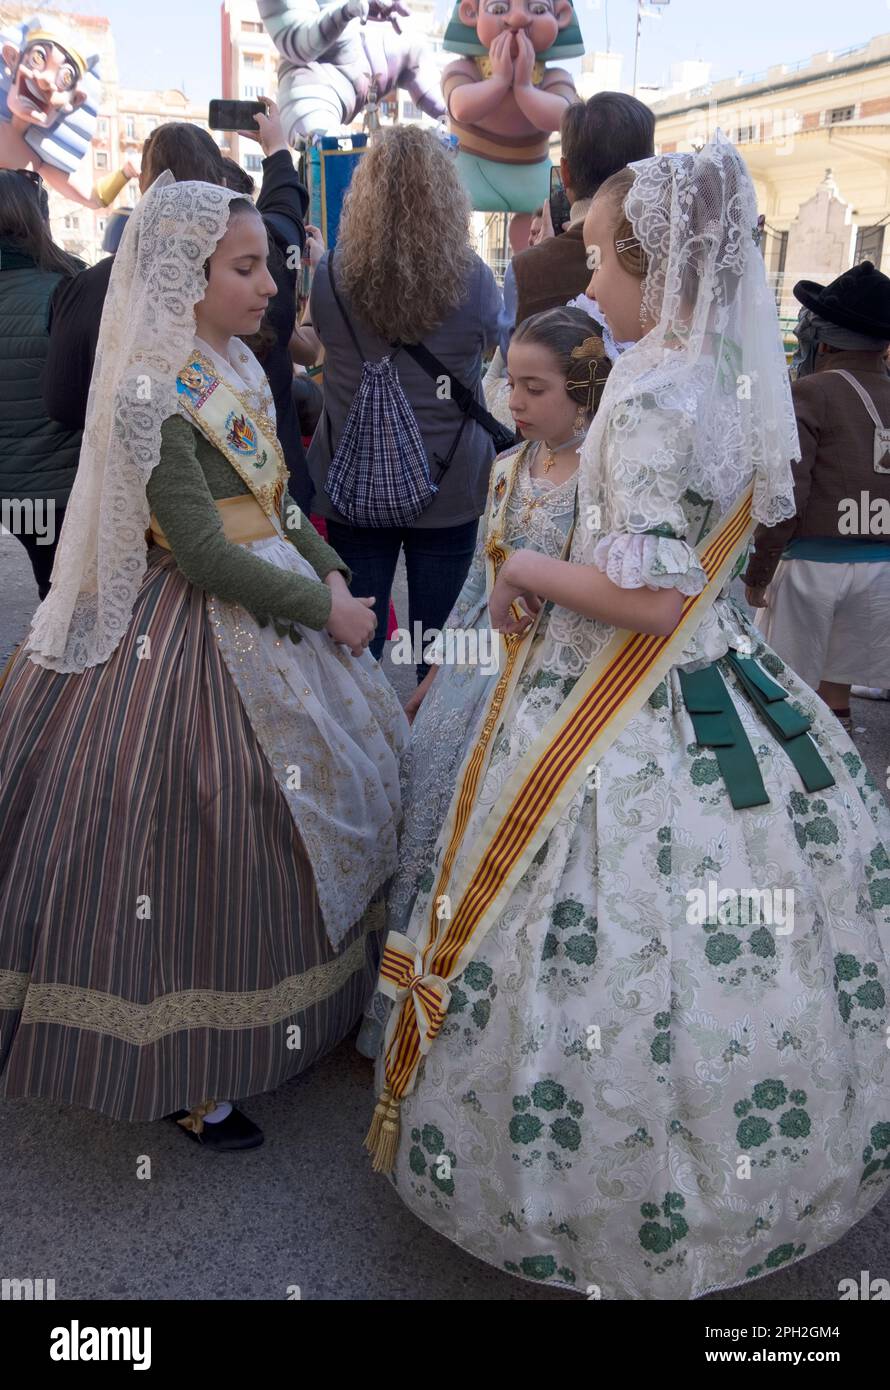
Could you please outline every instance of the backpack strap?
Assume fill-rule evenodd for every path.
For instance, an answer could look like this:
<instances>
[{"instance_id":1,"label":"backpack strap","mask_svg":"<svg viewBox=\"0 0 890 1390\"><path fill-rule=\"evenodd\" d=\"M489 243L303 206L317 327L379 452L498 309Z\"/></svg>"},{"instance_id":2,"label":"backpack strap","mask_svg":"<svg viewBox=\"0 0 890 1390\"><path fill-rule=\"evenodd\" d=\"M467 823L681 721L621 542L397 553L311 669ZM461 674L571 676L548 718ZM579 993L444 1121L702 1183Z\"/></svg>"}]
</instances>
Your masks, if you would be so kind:
<instances>
[{"instance_id":1,"label":"backpack strap","mask_svg":"<svg viewBox=\"0 0 890 1390\"><path fill-rule=\"evenodd\" d=\"M471 416L494 438L497 452L502 452L515 444L515 432L511 432L504 426L486 409L477 402L472 392L457 378L452 375L444 364L424 344L403 344L404 349L428 375L435 379L443 376L448 380L451 397L465 416Z\"/></svg>"},{"instance_id":2,"label":"backpack strap","mask_svg":"<svg viewBox=\"0 0 890 1390\"><path fill-rule=\"evenodd\" d=\"M328 257L327 268L330 287L335 301L349 333L357 353L363 365L367 362L360 346L350 318L347 314L337 288L335 279L333 262L334 254L332 250ZM334 451L332 445L330 417L325 404L323 412L325 429L328 447L329 457L333 458ZM393 352L393 357L398 351L401 344L395 344Z\"/></svg>"},{"instance_id":3,"label":"backpack strap","mask_svg":"<svg viewBox=\"0 0 890 1390\"><path fill-rule=\"evenodd\" d=\"M333 263L333 252L330 253L327 266L330 287L335 301L351 337L357 353L363 363L367 361L360 346L352 323L345 309L336 286ZM397 341L392 345L392 358L401 350L402 344Z\"/></svg>"},{"instance_id":4,"label":"backpack strap","mask_svg":"<svg viewBox=\"0 0 890 1390\"><path fill-rule=\"evenodd\" d=\"M359 344L352 324L346 312L336 286L333 263L333 250L327 264L330 287L339 310L354 344L356 351L363 363L366 359Z\"/></svg>"}]
</instances>

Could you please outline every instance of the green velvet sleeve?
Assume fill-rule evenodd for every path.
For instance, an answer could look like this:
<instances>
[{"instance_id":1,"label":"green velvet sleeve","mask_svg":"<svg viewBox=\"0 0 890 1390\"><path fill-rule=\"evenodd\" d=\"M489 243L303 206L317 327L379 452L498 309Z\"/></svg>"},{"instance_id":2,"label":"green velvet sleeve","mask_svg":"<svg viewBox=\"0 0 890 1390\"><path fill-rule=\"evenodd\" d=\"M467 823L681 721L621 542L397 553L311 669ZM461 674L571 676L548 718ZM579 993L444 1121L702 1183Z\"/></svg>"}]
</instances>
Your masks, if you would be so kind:
<instances>
[{"instance_id":1,"label":"green velvet sleeve","mask_svg":"<svg viewBox=\"0 0 890 1390\"><path fill-rule=\"evenodd\" d=\"M282 526L287 537L304 558L308 560L322 580L334 569L342 573L347 584L351 582L351 571L333 548L324 540L310 520L285 489L281 512Z\"/></svg>"},{"instance_id":2,"label":"green velvet sleeve","mask_svg":"<svg viewBox=\"0 0 890 1390\"><path fill-rule=\"evenodd\" d=\"M218 509L197 455L194 431L184 418L176 416L168 418L162 426L161 457L148 482L148 503L168 541L179 569L192 584L226 601L239 603L262 623L298 623L320 631L330 617L332 596L325 583L284 571L226 538Z\"/></svg>"}]
</instances>

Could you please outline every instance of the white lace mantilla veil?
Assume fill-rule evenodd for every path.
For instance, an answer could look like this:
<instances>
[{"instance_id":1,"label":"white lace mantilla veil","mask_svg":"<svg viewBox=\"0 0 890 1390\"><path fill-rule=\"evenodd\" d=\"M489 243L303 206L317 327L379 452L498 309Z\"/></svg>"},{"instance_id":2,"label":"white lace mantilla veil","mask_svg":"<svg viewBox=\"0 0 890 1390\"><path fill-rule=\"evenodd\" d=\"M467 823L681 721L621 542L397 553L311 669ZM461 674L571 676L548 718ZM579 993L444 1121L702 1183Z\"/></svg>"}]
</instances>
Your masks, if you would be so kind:
<instances>
[{"instance_id":1,"label":"white lace mantilla veil","mask_svg":"<svg viewBox=\"0 0 890 1390\"><path fill-rule=\"evenodd\" d=\"M578 521L570 558L612 573L639 573L630 549L643 550L643 534L662 526L683 537L686 521L679 501L688 489L725 511L754 480L753 511L756 519L770 526L796 513L791 462L801 456L775 301L768 287L764 262L754 238L757 210L753 184L737 149L718 131L700 152L661 155L634 163L635 178L624 208L648 260L641 316L656 326L615 361L580 454ZM602 625L556 607L549 624L554 641L588 657L603 643ZM693 559L676 560L686 542L671 540L677 570L688 569L686 593L703 588L704 575ZM645 544L659 544L650 534Z\"/></svg>"},{"instance_id":2,"label":"white lace mantilla veil","mask_svg":"<svg viewBox=\"0 0 890 1390\"><path fill-rule=\"evenodd\" d=\"M78 672L109 659L125 634L146 568L146 533L150 515L145 486L160 458L162 423L170 416L182 412L174 382L194 344L196 328L194 309L206 291L205 265L227 228L230 203L242 194L203 182L177 182L165 171L150 187L129 219L112 269L102 317L78 470L65 514L48 596L35 613L26 647L31 660L57 672Z\"/></svg>"}]
</instances>

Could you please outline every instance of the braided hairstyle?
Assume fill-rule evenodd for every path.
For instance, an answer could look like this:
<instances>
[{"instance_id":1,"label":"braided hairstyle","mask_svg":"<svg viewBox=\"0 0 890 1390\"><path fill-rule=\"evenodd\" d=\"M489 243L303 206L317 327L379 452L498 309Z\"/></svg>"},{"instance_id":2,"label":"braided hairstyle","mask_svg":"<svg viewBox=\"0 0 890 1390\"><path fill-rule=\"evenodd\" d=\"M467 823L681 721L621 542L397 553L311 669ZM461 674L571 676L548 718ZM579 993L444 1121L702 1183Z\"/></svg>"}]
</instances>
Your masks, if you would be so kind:
<instances>
[{"instance_id":1,"label":"braided hairstyle","mask_svg":"<svg viewBox=\"0 0 890 1390\"><path fill-rule=\"evenodd\" d=\"M596 333L590 316L580 308L561 306L527 317L517 327L510 342L539 344L547 349L557 360L569 395L590 417L595 413L611 367L600 336Z\"/></svg>"}]
</instances>

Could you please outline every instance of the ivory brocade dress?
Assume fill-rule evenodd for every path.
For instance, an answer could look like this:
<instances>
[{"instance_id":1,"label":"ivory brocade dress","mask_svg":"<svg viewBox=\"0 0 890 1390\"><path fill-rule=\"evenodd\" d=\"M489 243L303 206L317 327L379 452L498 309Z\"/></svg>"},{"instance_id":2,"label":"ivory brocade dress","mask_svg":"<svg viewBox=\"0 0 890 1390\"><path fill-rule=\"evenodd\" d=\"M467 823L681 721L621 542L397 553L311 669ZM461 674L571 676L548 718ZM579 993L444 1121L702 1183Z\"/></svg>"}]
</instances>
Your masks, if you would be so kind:
<instances>
[{"instance_id":1,"label":"ivory brocade dress","mask_svg":"<svg viewBox=\"0 0 890 1390\"><path fill-rule=\"evenodd\" d=\"M349 572L285 492L279 533L241 545L226 539L216 502L249 493L226 458L188 421L175 415L163 425L161 458L147 485L156 532L127 634L107 661L70 676L43 669L18 650L0 693L0 1095L78 1103L119 1119L150 1120L210 1098L239 1098L266 1091L299 1074L338 1043L362 1013L377 969L383 886L394 870L400 806L398 764L408 727L394 692L368 652L355 659L324 632L332 597L321 579L333 569Z\"/></svg>"},{"instance_id":2,"label":"ivory brocade dress","mask_svg":"<svg viewBox=\"0 0 890 1390\"><path fill-rule=\"evenodd\" d=\"M468 964L451 981L447 1015L402 1103L393 1184L412 1212L472 1254L520 1277L607 1299L681 1299L755 1280L837 1240L886 1193L890 1179L890 813L860 754L823 703L766 645L725 586L677 661L599 759L502 903ZM413 728L402 797L411 811L392 894L390 925L416 943L434 914L458 769L476 741L485 700L479 673L445 668L436 678ZM693 548L719 516L719 507L661 471L650 497L639 490L668 427L655 407L637 423L633 504L651 520L649 533L631 533L612 521L630 510L617 479L604 494L596 562L618 585L674 586L695 595L706 583ZM483 850L503 789L585 671L566 611L547 604L529 646L514 693L501 710L449 882ZM486 622L480 568L475 565L451 621ZM823 789L807 791L797 739L783 737L809 719L808 778ZM507 546L525 543L512 501ZM594 637L602 651L614 630L598 623ZM728 911L713 894L726 888L739 910ZM744 784L749 775L763 780L759 799ZM376 1094L385 1084L381 1052Z\"/></svg>"},{"instance_id":3,"label":"ivory brocade dress","mask_svg":"<svg viewBox=\"0 0 890 1390\"><path fill-rule=\"evenodd\" d=\"M446 817L458 769L468 749L498 674L487 660L459 664L453 660L441 666L415 720L410 741L403 758L401 775L404 819L399 842L399 868L388 897L389 926L402 931L412 906L419 881L427 875L436 840ZM565 547L574 519L577 473L558 485L529 475L534 453L526 449L519 463L517 485L509 500L506 536L512 549L529 548L559 559ZM487 533L484 517L474 557L463 587L444 628L477 633L481 644L490 636L486 591L485 552ZM515 449L499 456L498 463L509 459Z\"/></svg>"}]
</instances>

